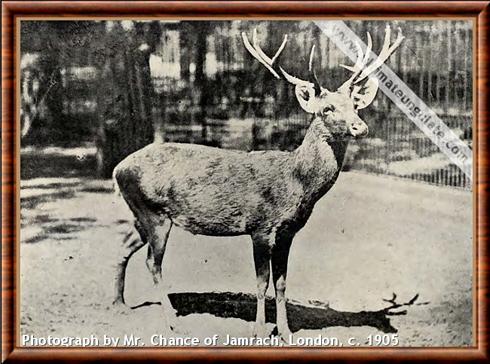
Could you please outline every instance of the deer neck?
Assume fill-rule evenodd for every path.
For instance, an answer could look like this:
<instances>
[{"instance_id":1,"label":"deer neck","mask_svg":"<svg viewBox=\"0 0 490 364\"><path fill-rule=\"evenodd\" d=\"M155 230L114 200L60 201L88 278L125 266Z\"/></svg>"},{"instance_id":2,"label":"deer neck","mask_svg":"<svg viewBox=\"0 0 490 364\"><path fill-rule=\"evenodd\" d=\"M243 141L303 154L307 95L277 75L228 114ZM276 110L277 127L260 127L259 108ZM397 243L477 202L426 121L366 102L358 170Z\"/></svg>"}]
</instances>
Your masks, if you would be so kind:
<instances>
[{"instance_id":1,"label":"deer neck","mask_svg":"<svg viewBox=\"0 0 490 364\"><path fill-rule=\"evenodd\" d=\"M348 138L341 138L333 134L324 124L320 118L315 118L308 129L302 144L293 152L293 175L303 186L306 201L312 200L315 202L325 194L335 182L341 170L348 142Z\"/></svg>"}]
</instances>

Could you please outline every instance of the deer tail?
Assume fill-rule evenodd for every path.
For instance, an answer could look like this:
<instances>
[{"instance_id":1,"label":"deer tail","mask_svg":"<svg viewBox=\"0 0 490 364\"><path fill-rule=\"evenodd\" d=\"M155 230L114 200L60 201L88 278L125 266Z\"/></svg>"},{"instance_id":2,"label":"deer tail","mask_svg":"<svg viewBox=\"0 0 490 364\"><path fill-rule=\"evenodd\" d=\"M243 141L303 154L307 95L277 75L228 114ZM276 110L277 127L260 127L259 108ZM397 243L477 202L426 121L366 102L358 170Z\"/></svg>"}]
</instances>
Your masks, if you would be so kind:
<instances>
[{"instance_id":1,"label":"deer tail","mask_svg":"<svg viewBox=\"0 0 490 364\"><path fill-rule=\"evenodd\" d=\"M121 211L124 220L128 222L133 220L134 216L124 196L121 192L119 184L117 178L117 165L112 172L112 177L114 193L113 198L113 205L117 210Z\"/></svg>"}]
</instances>

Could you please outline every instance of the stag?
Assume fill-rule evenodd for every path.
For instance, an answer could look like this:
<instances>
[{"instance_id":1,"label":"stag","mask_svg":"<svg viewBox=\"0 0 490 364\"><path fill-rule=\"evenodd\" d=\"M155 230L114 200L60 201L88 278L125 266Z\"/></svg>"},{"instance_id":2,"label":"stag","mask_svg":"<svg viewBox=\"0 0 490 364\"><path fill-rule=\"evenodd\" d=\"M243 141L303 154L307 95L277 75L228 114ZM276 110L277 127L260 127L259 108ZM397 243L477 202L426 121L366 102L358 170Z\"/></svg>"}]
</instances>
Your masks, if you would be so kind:
<instances>
[{"instance_id":1,"label":"stag","mask_svg":"<svg viewBox=\"0 0 490 364\"><path fill-rule=\"evenodd\" d=\"M166 327L173 330L175 315L163 282L161 265L171 228L175 225L192 233L213 236L227 236L250 235L253 243L253 253L257 282L257 308L254 336L265 336L265 296L269 283L271 269L276 301L278 335L286 341L291 333L288 325L285 295L288 257L294 236L307 222L317 201L329 191L339 175L349 139L365 136L368 132L368 126L358 115L358 110L365 108L374 100L378 86L377 79L369 76L387 60L400 44L403 38L400 30L394 43L390 45L390 28L387 27L383 47L378 57L371 57L372 40L368 32L368 44L365 53L357 44L357 60L353 66L340 65L353 73L351 77L334 92L320 86L313 68L314 46L309 57L309 80L304 80L291 75L278 64L278 60L287 42L287 34L273 58L268 57L259 46L255 29L251 45L246 34L242 33L243 43L248 52L278 79L284 79L295 87L295 95L302 109L312 115L312 120L301 145L292 152L278 151L247 152L214 148L200 145L173 143L153 143L132 154L115 167L113 174L116 187L134 215L134 228L124 238L115 276L115 304L124 304L124 282L128 258L148 242L147 266L160 293Z\"/></svg>"}]
</instances>

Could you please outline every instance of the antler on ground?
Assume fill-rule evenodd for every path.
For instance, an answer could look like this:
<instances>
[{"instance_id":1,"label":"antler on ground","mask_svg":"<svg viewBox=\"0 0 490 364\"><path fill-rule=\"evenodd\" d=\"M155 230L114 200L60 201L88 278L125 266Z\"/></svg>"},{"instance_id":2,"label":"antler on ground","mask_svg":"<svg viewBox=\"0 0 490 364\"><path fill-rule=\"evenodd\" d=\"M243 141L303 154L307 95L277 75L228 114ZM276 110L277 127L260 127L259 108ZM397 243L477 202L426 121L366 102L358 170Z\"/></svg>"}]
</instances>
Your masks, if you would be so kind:
<instances>
[{"instance_id":1,"label":"antler on ground","mask_svg":"<svg viewBox=\"0 0 490 364\"><path fill-rule=\"evenodd\" d=\"M408 301L404 303L400 303L396 302L397 296L394 292L393 295L391 299L381 299L386 302L391 303L391 306L385 308L380 311L383 312L387 315L404 315L408 312L406 310L398 311L392 311L392 310L406 306L419 305L424 305L429 303L430 302L425 302L415 303L418 299L419 298L419 294L418 293L412 298Z\"/></svg>"}]
</instances>

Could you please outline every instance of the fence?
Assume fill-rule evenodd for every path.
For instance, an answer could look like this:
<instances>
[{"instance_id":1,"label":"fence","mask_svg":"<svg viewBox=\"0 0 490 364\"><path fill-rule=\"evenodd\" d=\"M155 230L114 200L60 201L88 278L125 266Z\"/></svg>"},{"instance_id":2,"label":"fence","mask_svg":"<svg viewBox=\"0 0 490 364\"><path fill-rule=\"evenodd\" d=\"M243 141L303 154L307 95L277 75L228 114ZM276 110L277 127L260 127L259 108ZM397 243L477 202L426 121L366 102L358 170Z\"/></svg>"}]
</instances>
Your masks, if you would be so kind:
<instances>
[{"instance_id":1,"label":"fence","mask_svg":"<svg viewBox=\"0 0 490 364\"><path fill-rule=\"evenodd\" d=\"M161 37L155 53L150 56L150 65L155 94L152 104L157 138L248 150L255 149L276 149L291 150L299 144L309 123L309 117L300 111L291 86L278 81L249 55L242 45L241 32L251 33L256 27L264 52L273 54L281 42L284 34L289 34L289 40L280 62L287 71L304 79L310 47L317 44L316 68L319 78L325 87L335 90L348 76L348 72L338 66L347 59L311 21L254 21L184 22L160 22ZM402 46L387 63L470 147L472 136L472 43L472 23L468 21L445 20L429 21L390 21L394 27L401 27L406 38ZM450 162L380 91L373 104L361 112L361 116L370 126L369 138L351 143L345 163L347 168L382 174L387 174L441 185L471 188L470 183L461 171ZM104 46L104 29L110 36L110 26L98 21L94 27L98 43L88 42L89 46L78 47L76 42L67 43L72 47L59 57L64 92L57 93L71 115L65 118L78 127L86 124L89 131L81 135L93 135L98 123L92 122L97 103L94 80L101 71L100 48ZM367 31L373 36L373 49L380 50L386 21L346 21L347 25L364 39ZM90 77L80 77L84 73L72 70L91 69ZM90 32L91 25L86 22L82 31ZM38 51L44 48L42 38L37 47ZM67 121L61 130L70 130Z\"/></svg>"},{"instance_id":2,"label":"fence","mask_svg":"<svg viewBox=\"0 0 490 364\"><path fill-rule=\"evenodd\" d=\"M450 162L446 156L413 124L403 116L395 116L384 122L386 115L382 114L382 122L373 128L373 120L367 121L370 125L370 136L350 143L344 163L344 169L360 170L372 173L390 175L440 185L467 188L471 188L471 182L460 169ZM205 138L202 137L202 125L195 124L191 125L167 124L163 133L166 141L199 143L233 149L252 150L265 150L269 149L292 150L300 144L309 124L309 119L300 115L293 115L287 119L252 117L225 120L207 119ZM460 127L470 125L471 119L464 117L447 117L446 121L453 130L460 130L462 138L467 141L471 141L471 127L464 131Z\"/></svg>"},{"instance_id":3,"label":"fence","mask_svg":"<svg viewBox=\"0 0 490 364\"><path fill-rule=\"evenodd\" d=\"M286 33L290 35L282 63L287 70L296 75L304 74L311 44L316 44L318 49L316 63L320 78L329 89L336 88L348 75L339 65L346 61L345 56L309 22L254 23L246 22L219 22L208 28L205 71L207 79L206 88L213 94L208 97L206 120L202 121L190 87L194 83L192 56L183 56L186 51L182 46L185 36L174 24L164 33L159 61L165 63L167 72L160 73L154 80L157 89L162 96L165 110L157 119L165 121L166 140L189 141L242 149L274 149L291 150L299 144L309 123L309 117L300 113L290 87L277 81L246 53L241 43L240 33L244 31L250 34L253 27L257 28L263 49L272 55ZM406 38L403 45L388 64L464 141L471 145L472 131L472 28L471 22L457 21L397 21L393 26L402 28ZM441 185L470 188L471 184L462 171L452 164L424 134L393 105L380 91L375 102L361 114L370 126L369 138L351 143L345 163L345 168L391 175ZM379 49L383 40L385 21L352 21L346 23L360 36L369 32L373 37L374 49ZM176 100L168 99L173 90Z\"/></svg>"}]
</instances>

